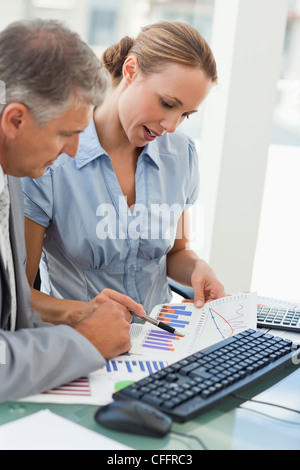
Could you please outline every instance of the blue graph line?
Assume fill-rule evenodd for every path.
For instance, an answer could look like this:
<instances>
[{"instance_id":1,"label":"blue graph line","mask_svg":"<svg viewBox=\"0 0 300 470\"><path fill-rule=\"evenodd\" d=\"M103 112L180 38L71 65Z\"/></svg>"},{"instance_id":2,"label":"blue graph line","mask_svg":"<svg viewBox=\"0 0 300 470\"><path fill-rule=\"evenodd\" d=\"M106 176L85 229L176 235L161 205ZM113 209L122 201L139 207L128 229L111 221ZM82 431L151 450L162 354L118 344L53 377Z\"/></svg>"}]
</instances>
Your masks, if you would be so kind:
<instances>
[{"instance_id":1,"label":"blue graph line","mask_svg":"<svg viewBox=\"0 0 300 470\"><path fill-rule=\"evenodd\" d=\"M226 339L224 335L222 333L220 329L217 324L216 319L215 321L215 316L214 316L212 311L209 307L209 311L212 319L214 323L216 328L219 332L222 338L222 339Z\"/></svg>"}]
</instances>

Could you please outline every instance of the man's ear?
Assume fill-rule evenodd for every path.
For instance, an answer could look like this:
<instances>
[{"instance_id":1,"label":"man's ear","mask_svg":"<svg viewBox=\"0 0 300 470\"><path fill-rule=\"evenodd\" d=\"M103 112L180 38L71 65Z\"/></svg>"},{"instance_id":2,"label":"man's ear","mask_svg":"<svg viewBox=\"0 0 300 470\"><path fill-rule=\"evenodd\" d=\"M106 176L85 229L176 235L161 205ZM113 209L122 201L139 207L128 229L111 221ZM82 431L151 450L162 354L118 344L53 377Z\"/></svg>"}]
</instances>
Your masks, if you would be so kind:
<instances>
[{"instance_id":1,"label":"man's ear","mask_svg":"<svg viewBox=\"0 0 300 470\"><path fill-rule=\"evenodd\" d=\"M29 119L29 111L27 107L21 103L11 103L5 107L2 114L1 119L1 126L2 130L6 136L11 139L15 138L20 130L22 130L26 123Z\"/></svg>"},{"instance_id":2,"label":"man's ear","mask_svg":"<svg viewBox=\"0 0 300 470\"><path fill-rule=\"evenodd\" d=\"M138 73L138 62L136 57L132 55L128 57L127 57L123 65L123 78L127 84L128 85L132 83L136 77Z\"/></svg>"}]
</instances>

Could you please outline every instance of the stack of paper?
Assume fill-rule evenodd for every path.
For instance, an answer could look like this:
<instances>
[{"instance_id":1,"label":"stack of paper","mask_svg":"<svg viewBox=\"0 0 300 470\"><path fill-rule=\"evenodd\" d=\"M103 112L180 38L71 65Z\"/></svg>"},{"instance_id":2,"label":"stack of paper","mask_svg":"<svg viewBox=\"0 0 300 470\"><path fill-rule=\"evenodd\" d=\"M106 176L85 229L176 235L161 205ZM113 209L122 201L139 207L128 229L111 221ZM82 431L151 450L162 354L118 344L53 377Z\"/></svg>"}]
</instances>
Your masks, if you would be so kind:
<instances>
[{"instance_id":1,"label":"stack of paper","mask_svg":"<svg viewBox=\"0 0 300 470\"><path fill-rule=\"evenodd\" d=\"M7 424L0 426L0 450L118 450L128 450L129 448L115 441L72 422L53 413L48 410L44 410Z\"/></svg>"}]
</instances>

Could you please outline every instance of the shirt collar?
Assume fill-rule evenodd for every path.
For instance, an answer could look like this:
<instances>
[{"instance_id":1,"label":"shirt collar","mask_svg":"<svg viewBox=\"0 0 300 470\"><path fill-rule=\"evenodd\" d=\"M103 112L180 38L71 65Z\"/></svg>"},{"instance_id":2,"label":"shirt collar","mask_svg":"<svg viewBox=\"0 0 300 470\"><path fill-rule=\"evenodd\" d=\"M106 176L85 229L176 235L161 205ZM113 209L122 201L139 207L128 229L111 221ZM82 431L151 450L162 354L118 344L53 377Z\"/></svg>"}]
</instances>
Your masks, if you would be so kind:
<instances>
[{"instance_id":1,"label":"shirt collar","mask_svg":"<svg viewBox=\"0 0 300 470\"><path fill-rule=\"evenodd\" d=\"M2 193L7 183L7 178L3 171L1 164L0 167L0 194Z\"/></svg>"},{"instance_id":2,"label":"shirt collar","mask_svg":"<svg viewBox=\"0 0 300 470\"><path fill-rule=\"evenodd\" d=\"M144 149L143 150L142 154L148 155L148 156L154 163L157 167L158 169L160 168L161 160L160 156L159 147L157 139L152 142L146 145Z\"/></svg>"},{"instance_id":3,"label":"shirt collar","mask_svg":"<svg viewBox=\"0 0 300 470\"><path fill-rule=\"evenodd\" d=\"M94 119L92 119L89 125L85 130L80 136L80 140L79 145L78 152L75 158L76 165L78 169L83 167L95 159L107 154L100 144L95 126ZM159 169L160 165L160 158L158 144L156 140L145 146L143 150L141 155L144 154L148 156L155 164Z\"/></svg>"},{"instance_id":4,"label":"shirt collar","mask_svg":"<svg viewBox=\"0 0 300 470\"><path fill-rule=\"evenodd\" d=\"M102 155L107 155L103 148L100 145L94 122L93 118L89 125L80 136L78 152L75 158L76 165L78 169L82 168L84 166Z\"/></svg>"}]
</instances>

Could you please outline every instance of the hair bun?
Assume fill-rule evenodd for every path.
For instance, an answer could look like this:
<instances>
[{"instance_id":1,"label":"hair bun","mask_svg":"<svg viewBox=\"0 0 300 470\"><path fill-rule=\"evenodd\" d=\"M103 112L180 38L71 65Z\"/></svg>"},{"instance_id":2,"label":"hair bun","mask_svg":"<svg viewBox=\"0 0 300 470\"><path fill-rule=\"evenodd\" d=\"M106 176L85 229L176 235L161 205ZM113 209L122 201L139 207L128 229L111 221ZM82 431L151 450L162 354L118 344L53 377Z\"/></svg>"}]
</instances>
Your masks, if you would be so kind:
<instances>
[{"instance_id":1,"label":"hair bun","mask_svg":"<svg viewBox=\"0 0 300 470\"><path fill-rule=\"evenodd\" d=\"M103 65L110 73L115 84L119 83L122 77L123 66L124 62L130 51L134 43L133 39L127 36L126 36L117 43L107 48L104 52L101 59Z\"/></svg>"}]
</instances>

